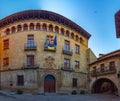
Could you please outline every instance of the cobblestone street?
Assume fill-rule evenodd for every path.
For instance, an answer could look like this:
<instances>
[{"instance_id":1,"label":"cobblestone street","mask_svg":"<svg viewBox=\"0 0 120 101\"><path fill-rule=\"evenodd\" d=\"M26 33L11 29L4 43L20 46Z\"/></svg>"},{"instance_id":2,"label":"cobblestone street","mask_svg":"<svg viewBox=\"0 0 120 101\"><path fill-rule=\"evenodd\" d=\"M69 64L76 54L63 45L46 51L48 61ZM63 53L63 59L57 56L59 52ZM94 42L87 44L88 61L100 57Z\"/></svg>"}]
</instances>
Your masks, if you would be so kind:
<instances>
[{"instance_id":1,"label":"cobblestone street","mask_svg":"<svg viewBox=\"0 0 120 101\"><path fill-rule=\"evenodd\" d=\"M47 94L43 95L33 94L35 95L29 94L24 94L20 95L16 94L11 94L7 95L9 94L5 95L1 94L0 97L0 101L120 101L120 97L112 95L106 95L96 94L92 94L88 95L90 94L82 95L74 95L68 94L68 95L52 94Z\"/></svg>"}]
</instances>

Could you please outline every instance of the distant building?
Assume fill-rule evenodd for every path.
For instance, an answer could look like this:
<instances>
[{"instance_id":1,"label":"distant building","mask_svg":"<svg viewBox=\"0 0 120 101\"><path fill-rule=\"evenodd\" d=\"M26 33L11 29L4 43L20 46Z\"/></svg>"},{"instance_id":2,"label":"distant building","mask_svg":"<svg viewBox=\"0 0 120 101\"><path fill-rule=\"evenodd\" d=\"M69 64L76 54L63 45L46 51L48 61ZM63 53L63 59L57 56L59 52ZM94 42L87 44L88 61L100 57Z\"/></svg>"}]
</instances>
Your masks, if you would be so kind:
<instances>
[{"instance_id":1,"label":"distant building","mask_svg":"<svg viewBox=\"0 0 120 101\"><path fill-rule=\"evenodd\" d=\"M88 68L88 64L95 58L91 51L88 47L88 41L91 35L78 25L66 18L58 14L52 12L40 10L30 10L16 13L0 20L0 74L1 78L0 81L0 85L1 89L10 89L14 90L21 89L25 91L29 91L50 92L70 92L73 90L77 90L78 92L81 90L88 90L87 86Z\"/></svg>"},{"instance_id":2,"label":"distant building","mask_svg":"<svg viewBox=\"0 0 120 101\"><path fill-rule=\"evenodd\" d=\"M120 9L115 15L115 19L116 31L116 37L119 38L120 38Z\"/></svg>"},{"instance_id":3,"label":"distant building","mask_svg":"<svg viewBox=\"0 0 120 101\"><path fill-rule=\"evenodd\" d=\"M104 93L111 94L120 95L120 50L116 50L116 51L106 54L105 54L101 56L94 62L90 63L90 73L91 75L90 80L91 78L90 86L92 93L102 93L106 94Z\"/></svg>"}]
</instances>

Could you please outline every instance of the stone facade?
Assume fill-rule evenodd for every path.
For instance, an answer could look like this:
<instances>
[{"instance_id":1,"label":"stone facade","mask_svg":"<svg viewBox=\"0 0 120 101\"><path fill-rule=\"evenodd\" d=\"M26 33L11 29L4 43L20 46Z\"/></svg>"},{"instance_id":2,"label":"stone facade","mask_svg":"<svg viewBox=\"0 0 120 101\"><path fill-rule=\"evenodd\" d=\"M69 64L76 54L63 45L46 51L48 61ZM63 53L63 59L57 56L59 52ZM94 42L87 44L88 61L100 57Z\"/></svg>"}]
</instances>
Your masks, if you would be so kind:
<instances>
[{"instance_id":1,"label":"stone facade","mask_svg":"<svg viewBox=\"0 0 120 101\"><path fill-rule=\"evenodd\" d=\"M89 58L88 49L88 42L90 35L84 30L79 26L66 18L60 15L55 14L55 18L54 15L53 17L54 13L43 11L38 12L34 11L25 11L27 12L14 14L1 20L0 21L0 59L1 78L0 82L1 89L10 89L14 90L20 88L27 91L37 90L40 92L44 92L44 82L46 75L50 75L54 76L55 80L55 92L70 92L74 89L78 91L82 89L87 90L86 79L87 77L88 63L89 65L88 56L90 61L95 59L90 57ZM53 50L53 46L48 49L48 46L46 50L46 40L47 36L57 37L57 45ZM31 56L30 55L34 56L34 64L32 67L28 65L27 64L27 56ZM24 85L21 86L16 83L18 83L17 76L19 75L23 75L24 79ZM31 36L30 35L34 37L34 46L30 47L28 45L28 36ZM65 68L64 63L64 59L68 59L70 60L70 64L69 68ZM64 50L65 45L65 40L69 42L70 47L69 51ZM73 88L73 79L74 77L77 81L77 86ZM9 40L9 44L7 49L3 49L5 48L5 40ZM76 52L75 45L79 46L79 51L77 54ZM75 61L79 61L79 65L76 69L75 65ZM50 29L50 25L52 25L52 30ZM44 17L42 14L46 14L44 19ZM8 61L3 59L8 58ZM60 30L64 28L64 31ZM5 63L8 62L7 66ZM38 19L39 15L41 15L40 18L39 17ZM61 22L59 23L60 18ZM69 25L65 24L68 23ZM58 19L56 17L57 15ZM53 20L56 19L56 21ZM38 24L38 29L37 27Z\"/></svg>"},{"instance_id":2,"label":"stone facade","mask_svg":"<svg viewBox=\"0 0 120 101\"><path fill-rule=\"evenodd\" d=\"M106 93L104 92L108 93L112 93L120 95L120 87L119 83L120 85L119 81L120 83L119 77L120 79L120 50L116 50L116 51L106 54L101 55L98 59L90 64L90 71L91 75L90 80L91 78L90 87L91 91L94 93L104 93L102 92ZM105 87L103 87L104 89L103 91L102 86L103 84L104 86L105 82L109 83L109 84L114 86L113 90L115 91L109 92L113 89L111 87L105 91ZM96 84L97 88L95 86ZM98 83L99 81L99 85ZM95 90L96 88L96 92Z\"/></svg>"}]
</instances>

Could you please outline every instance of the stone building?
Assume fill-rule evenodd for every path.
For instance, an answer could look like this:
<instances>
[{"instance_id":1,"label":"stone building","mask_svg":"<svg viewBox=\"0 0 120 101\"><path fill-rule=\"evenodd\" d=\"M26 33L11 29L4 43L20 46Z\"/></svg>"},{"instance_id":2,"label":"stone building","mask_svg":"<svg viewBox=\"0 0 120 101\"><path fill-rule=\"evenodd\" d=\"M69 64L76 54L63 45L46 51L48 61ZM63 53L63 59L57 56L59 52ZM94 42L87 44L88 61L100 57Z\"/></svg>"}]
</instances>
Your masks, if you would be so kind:
<instances>
[{"instance_id":1,"label":"stone building","mask_svg":"<svg viewBox=\"0 0 120 101\"><path fill-rule=\"evenodd\" d=\"M7 89L14 90L21 89L25 91L29 91L50 92L70 92L73 90L77 90L78 92L82 89L87 90L88 85L87 84L87 73L89 61L95 60L91 50L88 47L88 41L91 35L78 25L63 16L52 12L41 10L29 10L27 11L19 12L6 17L0 20L0 70L1 68L0 75L0 85L1 89Z\"/></svg>"},{"instance_id":2,"label":"stone building","mask_svg":"<svg viewBox=\"0 0 120 101\"><path fill-rule=\"evenodd\" d=\"M115 15L115 19L116 31L116 37L119 38L120 38L120 9Z\"/></svg>"},{"instance_id":3,"label":"stone building","mask_svg":"<svg viewBox=\"0 0 120 101\"><path fill-rule=\"evenodd\" d=\"M91 75L90 80L91 78L90 86L90 90L91 88L92 93L102 93L111 94L120 95L120 50L117 50L110 53L106 54L100 54L100 56L97 60L93 62L89 65L90 67L90 71Z\"/></svg>"}]
</instances>

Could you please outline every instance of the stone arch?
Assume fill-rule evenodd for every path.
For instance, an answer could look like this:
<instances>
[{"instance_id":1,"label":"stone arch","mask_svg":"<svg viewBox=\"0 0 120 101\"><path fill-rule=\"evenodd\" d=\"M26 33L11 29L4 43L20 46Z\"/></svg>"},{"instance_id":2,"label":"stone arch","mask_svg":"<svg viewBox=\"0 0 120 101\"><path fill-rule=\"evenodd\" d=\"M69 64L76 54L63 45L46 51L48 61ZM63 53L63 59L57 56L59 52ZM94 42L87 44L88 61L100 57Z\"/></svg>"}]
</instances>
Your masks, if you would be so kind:
<instances>
[{"instance_id":1,"label":"stone arch","mask_svg":"<svg viewBox=\"0 0 120 101\"><path fill-rule=\"evenodd\" d=\"M111 94L118 95L118 89L115 83L113 82L115 81L113 81L108 78L101 78L96 80L95 80L92 85L91 88L91 92L94 93L98 93Z\"/></svg>"},{"instance_id":2,"label":"stone arch","mask_svg":"<svg viewBox=\"0 0 120 101\"><path fill-rule=\"evenodd\" d=\"M55 32L58 33L59 33L59 27L57 26L55 26Z\"/></svg>"},{"instance_id":3,"label":"stone arch","mask_svg":"<svg viewBox=\"0 0 120 101\"><path fill-rule=\"evenodd\" d=\"M28 30L28 25L25 23L23 26L23 30Z\"/></svg>"},{"instance_id":4,"label":"stone arch","mask_svg":"<svg viewBox=\"0 0 120 101\"><path fill-rule=\"evenodd\" d=\"M66 32L66 36L69 37L70 32L67 30Z\"/></svg>"},{"instance_id":5,"label":"stone arch","mask_svg":"<svg viewBox=\"0 0 120 101\"><path fill-rule=\"evenodd\" d=\"M79 38L77 34L75 37L76 37L76 41L78 41Z\"/></svg>"},{"instance_id":6,"label":"stone arch","mask_svg":"<svg viewBox=\"0 0 120 101\"><path fill-rule=\"evenodd\" d=\"M47 31L47 24L45 23L43 23L42 28L42 30Z\"/></svg>"},{"instance_id":7,"label":"stone arch","mask_svg":"<svg viewBox=\"0 0 120 101\"><path fill-rule=\"evenodd\" d=\"M14 25L11 29L11 32L14 33L16 32L16 29Z\"/></svg>"},{"instance_id":8,"label":"stone arch","mask_svg":"<svg viewBox=\"0 0 120 101\"><path fill-rule=\"evenodd\" d=\"M19 25L17 27L17 32L22 31L22 27L23 26Z\"/></svg>"},{"instance_id":9,"label":"stone arch","mask_svg":"<svg viewBox=\"0 0 120 101\"><path fill-rule=\"evenodd\" d=\"M34 30L34 23L30 23L30 27L29 25L30 29L30 30Z\"/></svg>"},{"instance_id":10,"label":"stone arch","mask_svg":"<svg viewBox=\"0 0 120 101\"><path fill-rule=\"evenodd\" d=\"M8 27L5 32L6 32L6 35L9 35L10 33L10 29Z\"/></svg>"},{"instance_id":11,"label":"stone arch","mask_svg":"<svg viewBox=\"0 0 120 101\"><path fill-rule=\"evenodd\" d=\"M37 23L36 26L36 30L40 30L41 28L41 27L40 23Z\"/></svg>"},{"instance_id":12,"label":"stone arch","mask_svg":"<svg viewBox=\"0 0 120 101\"><path fill-rule=\"evenodd\" d=\"M61 28L61 34L64 35L64 28Z\"/></svg>"},{"instance_id":13,"label":"stone arch","mask_svg":"<svg viewBox=\"0 0 120 101\"><path fill-rule=\"evenodd\" d=\"M74 39L74 33L72 31L71 36L71 38Z\"/></svg>"},{"instance_id":14,"label":"stone arch","mask_svg":"<svg viewBox=\"0 0 120 101\"><path fill-rule=\"evenodd\" d=\"M51 24L49 24L49 31L53 32L53 25Z\"/></svg>"}]
</instances>

